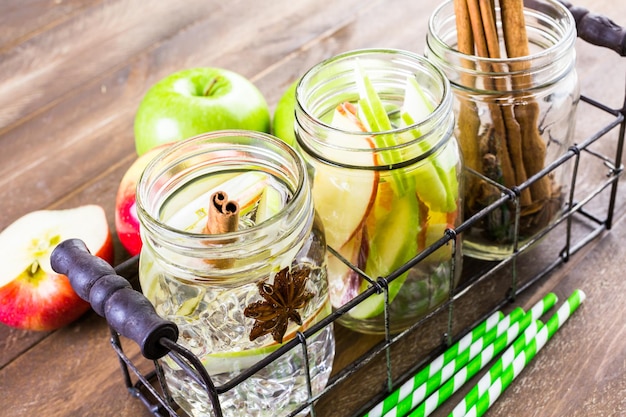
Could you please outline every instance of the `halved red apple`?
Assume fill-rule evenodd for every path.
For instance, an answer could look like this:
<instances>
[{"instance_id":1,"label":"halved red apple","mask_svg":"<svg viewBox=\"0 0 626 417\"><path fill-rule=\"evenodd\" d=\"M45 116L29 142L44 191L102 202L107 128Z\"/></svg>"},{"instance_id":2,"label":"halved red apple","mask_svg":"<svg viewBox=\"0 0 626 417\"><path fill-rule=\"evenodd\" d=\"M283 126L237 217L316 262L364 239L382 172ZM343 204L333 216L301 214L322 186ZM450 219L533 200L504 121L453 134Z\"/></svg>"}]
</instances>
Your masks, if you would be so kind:
<instances>
[{"instance_id":1,"label":"halved red apple","mask_svg":"<svg viewBox=\"0 0 626 417\"><path fill-rule=\"evenodd\" d=\"M98 205L87 205L65 210L47 210L35 211L25 215L17 220L0 233L0 322L12 327L31 330L50 331L66 325L75 320L89 309L89 304L78 297L72 288L67 277L54 272L50 265L50 254L59 243L70 238L77 238L84 241L91 253L112 264L114 256L112 238L104 210Z\"/></svg>"}]
</instances>

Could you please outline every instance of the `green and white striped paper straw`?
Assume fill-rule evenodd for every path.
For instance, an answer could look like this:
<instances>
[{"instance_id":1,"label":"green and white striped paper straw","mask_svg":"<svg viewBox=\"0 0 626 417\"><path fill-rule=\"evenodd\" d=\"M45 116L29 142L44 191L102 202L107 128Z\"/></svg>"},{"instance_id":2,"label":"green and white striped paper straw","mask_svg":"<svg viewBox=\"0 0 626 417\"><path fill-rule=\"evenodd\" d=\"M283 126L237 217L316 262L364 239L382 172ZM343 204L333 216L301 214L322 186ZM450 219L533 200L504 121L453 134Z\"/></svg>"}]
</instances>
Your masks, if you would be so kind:
<instances>
[{"instance_id":1,"label":"green and white striped paper straw","mask_svg":"<svg viewBox=\"0 0 626 417\"><path fill-rule=\"evenodd\" d=\"M519 355L536 333L530 327L523 335L514 342L512 346L507 349L498 360L470 391L466 395L464 399L454 408L448 417L463 417L468 409L477 401L477 399L487 391L492 381L496 379L501 374L503 369L510 365L518 354ZM539 322L542 327L543 323ZM556 303L556 295L554 300Z\"/></svg>"},{"instance_id":2,"label":"green and white striped paper straw","mask_svg":"<svg viewBox=\"0 0 626 417\"><path fill-rule=\"evenodd\" d=\"M493 314L474 328L466 335L440 355L413 377L370 410L364 417L381 417L398 403L409 395L415 387L419 386L431 377L435 373L451 361L487 332L495 328L504 318L503 313L498 311ZM520 307L519 311L512 312L512 317L519 317L524 312ZM507 323L511 322L511 317L508 317Z\"/></svg>"},{"instance_id":3,"label":"green and white striped paper straw","mask_svg":"<svg viewBox=\"0 0 626 417\"><path fill-rule=\"evenodd\" d=\"M515 340L532 322L540 317L556 303L556 295L549 293L519 320L516 319L517 315L524 310L520 308L515 309L495 328L486 333L441 369L420 385L413 389L405 398L401 400L384 415L384 417L394 417L403 416L416 407L429 395L435 391L467 364L471 360L477 356L495 340L498 340L498 353ZM504 326L510 322L510 327ZM507 322L507 318L514 319Z\"/></svg>"},{"instance_id":4,"label":"green and white striped paper straw","mask_svg":"<svg viewBox=\"0 0 626 417\"><path fill-rule=\"evenodd\" d=\"M543 324L538 320L532 322L525 330L523 334L518 337L519 332L519 328L512 328L494 342L486 347L480 354L457 372L452 379L447 382L434 392L411 413L408 417L424 417L428 416L438 407L457 391L470 379L482 369L497 355L514 340L513 346L518 345L521 352L528 341L531 341Z\"/></svg>"},{"instance_id":5,"label":"green and white striped paper straw","mask_svg":"<svg viewBox=\"0 0 626 417\"><path fill-rule=\"evenodd\" d=\"M488 389L493 381L501 375L502 371L512 363L516 356L520 354L532 340L535 336L539 329L543 327L543 322L537 321L535 325L528 327L522 336L519 337L502 355L498 360L470 391L466 395L462 401L452 410L448 417L463 417L466 413ZM472 373L467 379L473 377L476 373ZM444 402L449 396L440 401ZM450 395L457 391L455 389Z\"/></svg>"},{"instance_id":6,"label":"green and white striped paper straw","mask_svg":"<svg viewBox=\"0 0 626 417\"><path fill-rule=\"evenodd\" d=\"M582 290L576 290L542 328L535 337L502 373L500 376L493 381L489 388L465 414L466 417L478 417L483 415L499 397L501 394L522 371L525 367L544 346L584 300L586 296Z\"/></svg>"}]
</instances>

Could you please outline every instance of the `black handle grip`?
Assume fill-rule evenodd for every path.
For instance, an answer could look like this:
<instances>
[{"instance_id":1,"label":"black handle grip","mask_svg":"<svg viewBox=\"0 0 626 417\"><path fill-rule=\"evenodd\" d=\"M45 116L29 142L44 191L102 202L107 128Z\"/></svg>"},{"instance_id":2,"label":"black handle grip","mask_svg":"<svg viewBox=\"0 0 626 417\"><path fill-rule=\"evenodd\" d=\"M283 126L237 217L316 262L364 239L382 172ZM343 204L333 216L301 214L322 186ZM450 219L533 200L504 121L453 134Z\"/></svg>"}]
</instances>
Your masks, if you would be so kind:
<instances>
[{"instance_id":1,"label":"black handle grip","mask_svg":"<svg viewBox=\"0 0 626 417\"><path fill-rule=\"evenodd\" d=\"M129 282L124 278L116 274L112 266L102 259L90 254L84 242L78 239L70 239L60 243L51 254L51 265L55 272L68 276L72 287L81 298L89 302L96 313L105 318L111 327L120 334L133 340L140 346L143 356L149 359L158 359L170 351L159 343L161 338L166 338L175 342L178 337L178 328L174 323L158 316L153 306L145 296L132 288Z\"/></svg>"},{"instance_id":2,"label":"black handle grip","mask_svg":"<svg viewBox=\"0 0 626 417\"><path fill-rule=\"evenodd\" d=\"M594 45L608 48L613 50L621 56L626 56L626 29L604 16L592 13L587 9L573 5L565 0L560 0L571 12L575 20L578 33L578 37Z\"/></svg>"}]
</instances>

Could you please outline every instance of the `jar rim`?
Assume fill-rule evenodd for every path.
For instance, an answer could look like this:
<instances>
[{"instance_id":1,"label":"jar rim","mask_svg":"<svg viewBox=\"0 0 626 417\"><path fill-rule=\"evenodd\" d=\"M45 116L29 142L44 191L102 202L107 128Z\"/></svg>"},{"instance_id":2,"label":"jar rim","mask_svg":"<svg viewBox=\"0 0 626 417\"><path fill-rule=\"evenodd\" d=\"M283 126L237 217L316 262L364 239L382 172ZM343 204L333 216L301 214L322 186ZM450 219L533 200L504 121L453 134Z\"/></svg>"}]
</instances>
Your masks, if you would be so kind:
<instances>
[{"instance_id":1,"label":"jar rim","mask_svg":"<svg viewBox=\"0 0 626 417\"><path fill-rule=\"evenodd\" d=\"M301 204L300 197L305 189L307 181L307 174L305 162L293 148L285 142L267 133L254 131L232 129L207 132L173 143L155 156L144 169L137 186L136 200L136 206L139 218L148 218L154 227L162 233L166 233L171 237L187 239L191 241L203 242L203 245L221 241L227 238L237 242L239 237L256 233L278 221L281 213L288 212L295 204ZM155 181L145 184L149 177L158 173L157 168L161 170L170 169L181 162L185 156L183 151L189 147L202 142L211 141L218 143L223 139L229 137L247 138L267 143L281 150L293 163L298 175L292 192L292 198L287 200L279 213L260 223L235 231L219 234L211 234L190 232L181 230L168 224L154 215L146 206L146 195L142 192L143 188L152 186ZM167 167L159 168L159 164L167 161ZM173 158L168 162L167 158Z\"/></svg>"},{"instance_id":2,"label":"jar rim","mask_svg":"<svg viewBox=\"0 0 626 417\"><path fill-rule=\"evenodd\" d=\"M296 87L296 98L297 126L306 130L303 125L312 126L321 129L329 135L338 134L348 134L355 137L367 137L389 135L398 135L417 130L421 131L423 135L401 143L395 143L389 146L380 146L356 148L343 143L331 142L319 139L314 135L308 140L314 140L316 146L329 150L364 153L392 152L398 150L407 149L424 140L433 134L433 128L438 121L445 120L450 114L452 103L452 94L449 80L438 66L423 56L406 50L390 48L364 48L347 51L322 61L309 69L300 79ZM378 131L371 131L345 130L332 125L316 115L312 106L307 103L306 90L316 75L320 74L326 68L360 59L375 59L386 56L395 56L399 57L398 63L402 64L404 73L417 75L420 71L437 85L439 89L432 112L428 116L409 125L394 127L390 130ZM366 167L348 165L356 169L369 169L386 170L391 168L387 166ZM429 155L424 155L394 166L393 168L411 164ZM311 147L302 143L300 137L295 135L300 146L318 155L318 151L312 151ZM331 164L346 166L344 161L339 162L321 158ZM323 82L331 82L327 78Z\"/></svg>"},{"instance_id":3,"label":"jar rim","mask_svg":"<svg viewBox=\"0 0 626 417\"><path fill-rule=\"evenodd\" d=\"M330 131L342 132L356 135L369 136L373 133L382 135L410 131L424 125L441 114L447 112L447 104L446 100L450 97L450 88L448 79L440 68L423 56L409 51L395 48L361 48L344 52L322 61L307 70L297 83L296 90L296 105L310 121L314 121ZM415 63L428 69L430 75L436 77L438 82L443 86L441 99L437 102L433 111L427 118L414 123L408 126L399 127L390 130L373 132L353 131L346 131L335 127L321 120L310 112L309 108L301 105L301 101L297 98L303 95L302 91L304 87L305 82L321 69L326 66L357 56L374 56L378 54L383 55L398 55L415 61ZM385 150L394 148L377 148L377 150ZM342 149L347 149L340 146L338 147Z\"/></svg>"}]
</instances>

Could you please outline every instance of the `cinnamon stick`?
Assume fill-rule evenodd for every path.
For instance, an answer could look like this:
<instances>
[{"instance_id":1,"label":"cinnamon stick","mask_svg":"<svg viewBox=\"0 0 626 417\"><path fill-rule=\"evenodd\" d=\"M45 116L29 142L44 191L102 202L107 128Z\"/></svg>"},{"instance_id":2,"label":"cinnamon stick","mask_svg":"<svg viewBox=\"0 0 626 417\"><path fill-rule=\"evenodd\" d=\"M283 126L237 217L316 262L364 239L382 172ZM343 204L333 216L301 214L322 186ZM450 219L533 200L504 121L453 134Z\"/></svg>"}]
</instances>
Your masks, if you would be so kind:
<instances>
[{"instance_id":1,"label":"cinnamon stick","mask_svg":"<svg viewBox=\"0 0 626 417\"><path fill-rule=\"evenodd\" d=\"M507 105L500 106L504 120L506 135L506 139L510 154L511 161L515 175L515 183L518 185L524 183L528 178L523 158L522 145L522 136L521 127L515 117L513 108ZM500 46L496 22L495 11L495 6L492 0L480 0L480 10L488 51L489 58L501 59ZM531 204L532 198L529 190L523 189L520 195L520 202L522 206ZM508 91L505 80L501 77L497 77L495 84L498 91ZM496 73L504 73L503 65L494 63L493 67Z\"/></svg>"},{"instance_id":2,"label":"cinnamon stick","mask_svg":"<svg viewBox=\"0 0 626 417\"><path fill-rule=\"evenodd\" d=\"M509 58L527 56L529 55L529 45L524 16L523 11L524 9L523 0L500 0L501 18L503 30L503 36L506 50Z\"/></svg>"},{"instance_id":3,"label":"cinnamon stick","mask_svg":"<svg viewBox=\"0 0 626 417\"><path fill-rule=\"evenodd\" d=\"M207 220L207 222L203 230L204 233L209 234L216 235L228 233L238 230L239 214L239 207L236 201L229 201L226 192L218 191L210 197ZM233 265L235 259L205 259L206 263L222 269L227 268ZM232 241L231 239L213 241L219 244L226 244Z\"/></svg>"},{"instance_id":4,"label":"cinnamon stick","mask_svg":"<svg viewBox=\"0 0 626 417\"><path fill-rule=\"evenodd\" d=\"M226 193L222 191L216 191L210 198L207 220L204 230L205 233L210 234L222 234L236 231L238 229L239 213L239 207L236 201L229 201Z\"/></svg>"},{"instance_id":5,"label":"cinnamon stick","mask_svg":"<svg viewBox=\"0 0 626 417\"><path fill-rule=\"evenodd\" d=\"M482 163L478 137L480 122L475 101L462 99L460 103L458 118L458 135L459 143L464 159L465 165L475 171L480 172ZM457 50L463 54L470 56L474 55L474 43L466 0L454 0L454 7L456 19L457 39ZM468 195L472 198L477 198L479 193L478 190L480 181L477 176L471 175L466 178L468 190ZM463 71L461 75L461 84L472 88L475 84L475 77L468 73ZM462 60L461 65L465 68L472 68L473 64L471 60Z\"/></svg>"},{"instance_id":6,"label":"cinnamon stick","mask_svg":"<svg viewBox=\"0 0 626 417\"><path fill-rule=\"evenodd\" d=\"M474 42L472 34L470 18L466 0L454 0L454 8L456 20L457 38L457 49L462 53L468 55L473 55L474 49ZM465 66L469 64L464 61Z\"/></svg>"},{"instance_id":7,"label":"cinnamon stick","mask_svg":"<svg viewBox=\"0 0 626 417\"><path fill-rule=\"evenodd\" d=\"M488 56L491 58L500 58L500 48L495 16L495 6L492 0L479 0L479 5L483 29L485 34L486 44L488 51Z\"/></svg>"},{"instance_id":8,"label":"cinnamon stick","mask_svg":"<svg viewBox=\"0 0 626 417\"><path fill-rule=\"evenodd\" d=\"M526 97L526 104L515 105L515 115L521 128L523 149L524 149L523 160L526 171L531 176L537 173L543 169L546 155L546 142L541 138L538 129L540 107L532 97ZM502 25L506 51L509 58L523 57L530 54L529 45L525 22L523 0L500 0ZM532 76L526 72L530 65L528 61L511 63L511 70L522 75L515 75L512 79L512 88L517 91L529 88L532 82ZM547 201L551 196L551 188L549 179L545 176L532 183L530 189L534 203Z\"/></svg>"},{"instance_id":9,"label":"cinnamon stick","mask_svg":"<svg viewBox=\"0 0 626 417\"><path fill-rule=\"evenodd\" d=\"M500 164L504 185L510 188L517 185L515 171L511 161L507 141L507 131L504 118L501 107L496 103L490 102L489 107L495 132L495 153ZM493 33L487 34L483 22L479 0L467 0L467 4L473 36L476 48L476 52L478 56L486 58L490 57L487 41L487 36L493 37ZM486 88L494 90L496 89L495 83L491 78L485 77ZM483 72L492 72L497 69L488 64L484 64Z\"/></svg>"}]
</instances>

